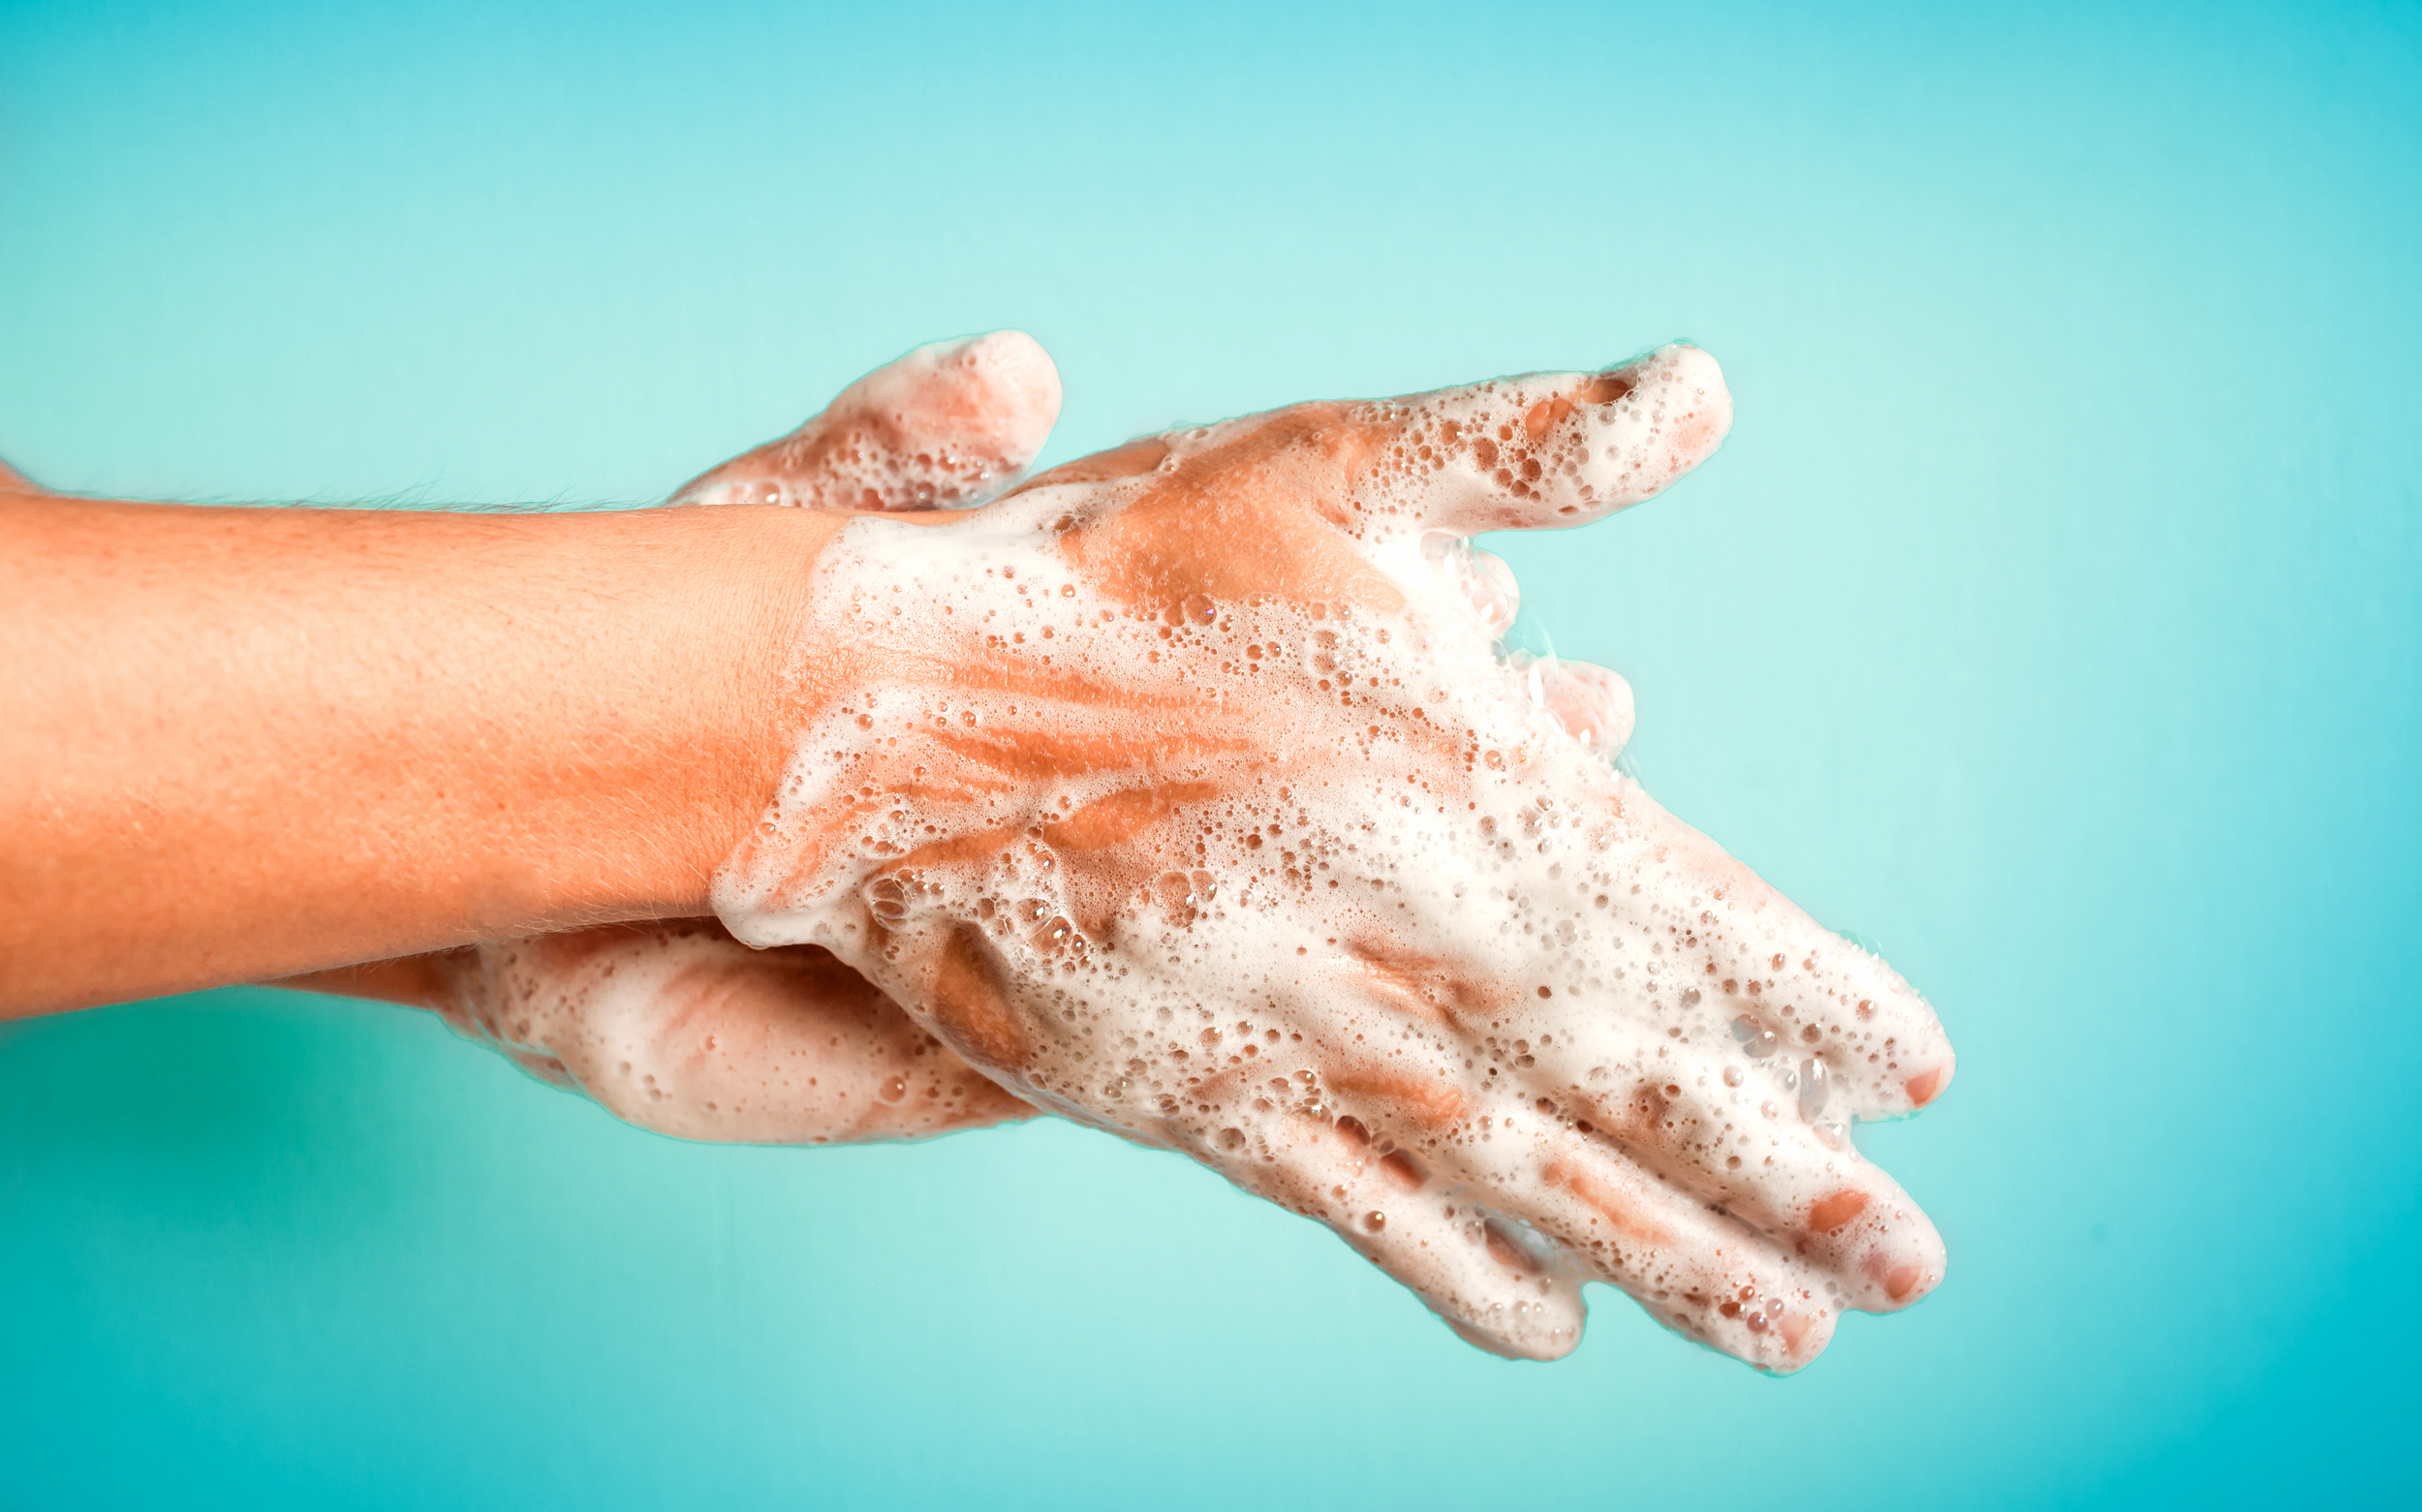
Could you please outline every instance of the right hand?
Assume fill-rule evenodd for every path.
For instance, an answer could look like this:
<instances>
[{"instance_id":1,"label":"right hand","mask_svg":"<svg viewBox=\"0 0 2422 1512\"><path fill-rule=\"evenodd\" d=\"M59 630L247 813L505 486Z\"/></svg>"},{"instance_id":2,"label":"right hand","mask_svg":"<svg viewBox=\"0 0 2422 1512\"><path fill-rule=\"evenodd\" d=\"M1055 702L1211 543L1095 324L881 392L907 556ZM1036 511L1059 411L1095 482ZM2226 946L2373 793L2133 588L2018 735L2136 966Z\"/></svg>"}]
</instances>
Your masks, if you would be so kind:
<instances>
[{"instance_id":1,"label":"right hand","mask_svg":"<svg viewBox=\"0 0 2422 1512\"><path fill-rule=\"evenodd\" d=\"M774 803L717 881L717 911L753 944L823 943L887 991L958 1053L1042 1107L1201 1160L1243 1188L1326 1223L1475 1342L1509 1355L1555 1358L1578 1342L1582 1281L1611 1281L1667 1325L1768 1370L1794 1371L1821 1350L1843 1310L1893 1311L1940 1281L1944 1252L1925 1215L1849 1143L1844 1120L1909 1113L1948 1084L1953 1056L1930 1008L1881 961L1829 933L1605 764L1630 710L1612 673L1514 663L1497 653L1511 577L1465 543L1478 530L1578 525L1651 495L1712 452L1730 422L1729 395L1705 354L1672 347L1605 374L1534 376L1382 403L1311 404L1143 440L1066 466L967 515L854 519L823 548L799 676L799 740Z\"/></svg>"}]
</instances>

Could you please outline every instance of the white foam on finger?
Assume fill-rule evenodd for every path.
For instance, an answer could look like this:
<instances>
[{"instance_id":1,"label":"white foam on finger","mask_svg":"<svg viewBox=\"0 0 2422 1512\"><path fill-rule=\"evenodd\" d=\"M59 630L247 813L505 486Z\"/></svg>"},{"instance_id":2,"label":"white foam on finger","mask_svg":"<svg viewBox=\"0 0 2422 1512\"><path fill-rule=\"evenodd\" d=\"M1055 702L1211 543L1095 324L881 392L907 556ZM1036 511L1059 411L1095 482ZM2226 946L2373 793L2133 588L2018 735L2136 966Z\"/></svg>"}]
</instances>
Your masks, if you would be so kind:
<instances>
[{"instance_id":1,"label":"white foam on finger","mask_svg":"<svg viewBox=\"0 0 2422 1512\"><path fill-rule=\"evenodd\" d=\"M722 465L674 492L673 505L758 505L884 510L964 508L978 504L1015 480L1044 446L1059 412L1062 394L1056 368L1039 342L1022 331L1007 330L922 346L860 379L792 435Z\"/></svg>"},{"instance_id":2,"label":"white foam on finger","mask_svg":"<svg viewBox=\"0 0 2422 1512\"><path fill-rule=\"evenodd\" d=\"M1582 525L1654 496L1711 456L1730 431L1731 398L1716 360L1695 347L1673 344L1601 375L1534 374L1357 408L1357 417L1396 432L1376 480L1384 503L1374 510L1380 517L1469 535L1491 530Z\"/></svg>"},{"instance_id":3,"label":"white foam on finger","mask_svg":"<svg viewBox=\"0 0 2422 1512\"><path fill-rule=\"evenodd\" d=\"M1432 1180L1386 1137L1374 1138L1362 1122L1348 1114L1335 1120L1302 1115L1267 1126L1272 1143L1265 1159L1237 1161L1227 1167L1246 1189L1327 1225L1354 1250L1418 1296L1431 1311L1468 1341L1507 1358L1559 1359L1577 1345L1582 1328L1581 1273L1552 1252L1521 1245L1464 1190Z\"/></svg>"}]
</instances>

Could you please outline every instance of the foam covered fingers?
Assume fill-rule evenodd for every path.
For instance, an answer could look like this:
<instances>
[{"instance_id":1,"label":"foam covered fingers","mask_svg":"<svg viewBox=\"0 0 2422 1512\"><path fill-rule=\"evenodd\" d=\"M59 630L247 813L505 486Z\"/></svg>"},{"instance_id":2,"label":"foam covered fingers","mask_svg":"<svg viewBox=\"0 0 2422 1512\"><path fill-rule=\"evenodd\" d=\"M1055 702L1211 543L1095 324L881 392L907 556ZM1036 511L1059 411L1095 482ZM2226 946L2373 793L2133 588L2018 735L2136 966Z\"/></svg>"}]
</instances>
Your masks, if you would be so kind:
<instances>
[{"instance_id":1,"label":"foam covered fingers","mask_svg":"<svg viewBox=\"0 0 2422 1512\"><path fill-rule=\"evenodd\" d=\"M1614 671L1591 663L1515 654L1510 663L1531 700L1546 710L1580 746L1610 761L1625 749L1634 725L1633 698L1629 683Z\"/></svg>"},{"instance_id":2,"label":"foam covered fingers","mask_svg":"<svg viewBox=\"0 0 2422 1512\"><path fill-rule=\"evenodd\" d=\"M1011 482L1040 450L1058 416L1061 392L1056 369L1040 345L1023 331L1008 330L921 347L860 379L796 431L711 470L674 493L673 504L773 504L816 508L890 510L954 507L975 503Z\"/></svg>"},{"instance_id":3,"label":"foam covered fingers","mask_svg":"<svg viewBox=\"0 0 2422 1512\"><path fill-rule=\"evenodd\" d=\"M1539 1178L1523 1215L1603 1280L1622 1289L1663 1324L1763 1370L1786 1373L1810 1363L1830 1339L1841 1310L1819 1272L1783 1246L1653 1178L1632 1163L1584 1138L1567 1137L1544 1151Z\"/></svg>"},{"instance_id":4,"label":"foam covered fingers","mask_svg":"<svg viewBox=\"0 0 2422 1512\"><path fill-rule=\"evenodd\" d=\"M1578 1344L1584 1317L1577 1272L1520 1243L1467 1195L1429 1179L1351 1115L1332 1121L1297 1113L1267 1122L1253 1142L1204 1156L1248 1191L1323 1222L1371 1262L1412 1291L1464 1340L1507 1358L1559 1359Z\"/></svg>"},{"instance_id":5,"label":"foam covered fingers","mask_svg":"<svg viewBox=\"0 0 2422 1512\"><path fill-rule=\"evenodd\" d=\"M1731 400L1715 358L1695 347L1672 345L1602 373L1528 375L1358 408L1359 417L1390 426L1396 439L1377 459L1364 484L1373 516L1386 517L1395 506L1410 517L1403 523L1469 535L1495 529L1548 528L1582 524L1652 496L1710 456L1730 429Z\"/></svg>"},{"instance_id":6,"label":"foam covered fingers","mask_svg":"<svg viewBox=\"0 0 2422 1512\"><path fill-rule=\"evenodd\" d=\"M1891 1311L1912 1302L1940 1281L1943 1273L1943 1246L1930 1221L1887 1175L1863 1159L1838 1125L1810 1123L1808 1099L1794 1099L1791 1084L1805 1074L1778 1065L1746 1064L1722 1052L1699 1065L1639 1054L1602 1053L1587 1057L1600 1065L1623 1065L1627 1071L1602 1092L1571 1085L1560 1100L1582 1128L1624 1158L1752 1228L1780 1250L1798 1256L1824 1274L1831 1305L1872 1311Z\"/></svg>"},{"instance_id":7,"label":"foam covered fingers","mask_svg":"<svg viewBox=\"0 0 2422 1512\"><path fill-rule=\"evenodd\" d=\"M1949 1085L1957 1062L1941 1024L1922 997L1876 954L1821 926L1746 867L1627 782L1623 801L1655 874L1699 900L1683 942L1683 967L1695 1002L1729 1024L1730 1034L1751 1060L1785 1067L1800 1078L1793 1091L1813 1123L1908 1115L1937 1098Z\"/></svg>"}]
</instances>

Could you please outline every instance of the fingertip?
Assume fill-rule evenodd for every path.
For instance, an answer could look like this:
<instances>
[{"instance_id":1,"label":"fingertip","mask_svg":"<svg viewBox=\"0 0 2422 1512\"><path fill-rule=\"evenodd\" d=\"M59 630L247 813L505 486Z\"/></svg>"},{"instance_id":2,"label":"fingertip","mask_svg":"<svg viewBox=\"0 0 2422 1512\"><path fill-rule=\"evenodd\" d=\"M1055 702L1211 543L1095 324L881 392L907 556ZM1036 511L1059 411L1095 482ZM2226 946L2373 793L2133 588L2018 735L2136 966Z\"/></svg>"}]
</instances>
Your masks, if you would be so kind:
<instances>
[{"instance_id":1,"label":"fingertip","mask_svg":"<svg viewBox=\"0 0 2422 1512\"><path fill-rule=\"evenodd\" d=\"M972 338L967 355L968 363L985 374L1006 427L1022 430L1032 438L1027 456L1038 452L1055 422L1063 402L1063 388L1056 365L1040 340L1022 330L1009 328Z\"/></svg>"},{"instance_id":2,"label":"fingertip","mask_svg":"<svg viewBox=\"0 0 2422 1512\"><path fill-rule=\"evenodd\" d=\"M1613 670L1583 662L1558 662L1542 675L1540 686L1545 705L1570 736L1600 757L1611 761L1623 751L1634 727L1635 711L1632 692L1627 680Z\"/></svg>"},{"instance_id":3,"label":"fingertip","mask_svg":"<svg viewBox=\"0 0 2422 1512\"><path fill-rule=\"evenodd\" d=\"M1040 451L1056 422L1064 395L1056 366L1039 340L1023 330L1006 329L931 344L862 379L856 397L869 408L890 409L907 435L950 437L987 451L1009 471L1022 470Z\"/></svg>"},{"instance_id":4,"label":"fingertip","mask_svg":"<svg viewBox=\"0 0 2422 1512\"><path fill-rule=\"evenodd\" d=\"M1882 1293L1882 1304L1866 1310L1880 1313L1901 1311L1923 1299L1941 1284L1944 1271L1939 1248L1930 1264L1926 1257L1879 1252L1870 1257L1862 1269L1870 1281Z\"/></svg>"},{"instance_id":5,"label":"fingertip","mask_svg":"<svg viewBox=\"0 0 2422 1512\"><path fill-rule=\"evenodd\" d=\"M1057 369L1039 341L1022 330L1001 330L920 346L860 378L794 432L702 474L672 495L673 505L781 505L871 509L915 509L966 507L993 496L1024 472L1049 439L1063 397Z\"/></svg>"},{"instance_id":6,"label":"fingertip","mask_svg":"<svg viewBox=\"0 0 2422 1512\"><path fill-rule=\"evenodd\" d=\"M1859 1229L1856 1261L1842 1265L1835 1273L1844 1286L1843 1305L1871 1313L1890 1313L1916 1304L1940 1285L1947 1270L1947 1250L1938 1229L1927 1216L1897 1191Z\"/></svg>"},{"instance_id":7,"label":"fingertip","mask_svg":"<svg viewBox=\"0 0 2422 1512\"><path fill-rule=\"evenodd\" d=\"M1833 1309L1800 1310L1786 1311L1774 1326L1784 1344L1778 1355L1757 1362L1758 1368L1770 1375L1783 1376L1793 1374L1810 1365L1829 1344L1835 1333L1838 1315Z\"/></svg>"},{"instance_id":8,"label":"fingertip","mask_svg":"<svg viewBox=\"0 0 2422 1512\"><path fill-rule=\"evenodd\" d=\"M1711 455L1729 432L1732 399L1716 360L1700 348L1673 343L1614 368L1592 374L1537 374L1427 395L1390 410L1403 433L1399 450L1425 496L1413 512L1428 527L1467 535L1485 530L1559 528L1583 525L1655 495Z\"/></svg>"},{"instance_id":9,"label":"fingertip","mask_svg":"<svg viewBox=\"0 0 2422 1512\"><path fill-rule=\"evenodd\" d=\"M1904 1086L1912 1107L1922 1109L1940 1096L1948 1086L1954 1067L1954 1063L1948 1059L1941 1064L1911 1075L1905 1082Z\"/></svg>"},{"instance_id":10,"label":"fingertip","mask_svg":"<svg viewBox=\"0 0 2422 1512\"><path fill-rule=\"evenodd\" d=\"M1441 1311L1437 1315L1462 1342L1506 1360L1540 1363L1550 1363L1566 1358L1577 1347L1580 1341L1580 1327L1576 1324L1568 1332L1514 1336L1485 1331L1471 1322Z\"/></svg>"},{"instance_id":11,"label":"fingertip","mask_svg":"<svg viewBox=\"0 0 2422 1512\"><path fill-rule=\"evenodd\" d=\"M1697 464L1716 449L1728 434L1733 418L1732 399L1718 360L1702 349L1689 344L1676 344L1660 350L1650 361L1663 366L1674 396L1668 402L1680 472Z\"/></svg>"}]
</instances>

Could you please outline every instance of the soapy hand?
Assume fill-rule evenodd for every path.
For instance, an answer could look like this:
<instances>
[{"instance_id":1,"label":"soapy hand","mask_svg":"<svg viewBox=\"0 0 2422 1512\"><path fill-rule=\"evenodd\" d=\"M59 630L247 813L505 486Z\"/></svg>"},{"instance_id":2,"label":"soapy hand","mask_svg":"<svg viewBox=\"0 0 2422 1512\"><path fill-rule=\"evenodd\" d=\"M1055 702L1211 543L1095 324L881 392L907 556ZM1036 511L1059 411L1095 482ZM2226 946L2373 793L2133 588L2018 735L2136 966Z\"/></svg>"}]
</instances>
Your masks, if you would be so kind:
<instances>
[{"instance_id":1,"label":"soapy hand","mask_svg":"<svg viewBox=\"0 0 2422 1512\"><path fill-rule=\"evenodd\" d=\"M916 1139L1031 1117L1035 1110L964 1063L851 969L815 947L756 951L741 945L710 920L601 927L477 947L437 958L427 966L436 986L419 999L464 1035L493 1045L540 1079L585 1094L625 1122L676 1137L719 1142L818 1144Z\"/></svg>"},{"instance_id":2,"label":"soapy hand","mask_svg":"<svg viewBox=\"0 0 2422 1512\"><path fill-rule=\"evenodd\" d=\"M1670 1326L1767 1370L1793 1371L1822 1348L1843 1311L1906 1307L1941 1281L1943 1250L1926 1218L1848 1139L1849 1120L1903 1115L1941 1093L1954 1061L1932 1011L1883 962L1823 929L1611 768L1631 706L1612 673L1501 655L1512 578L1465 539L1480 530L1578 525L1649 496L1711 453L1729 426L1729 400L1712 358L1678 346L1603 374L1524 377L1401 401L1309 405L1140 441L1065 467L968 514L855 518L823 547L796 681L800 735L780 792L716 882L717 911L753 945L825 945L968 1061L1040 1107L1198 1158L1245 1188L1323 1221L1482 1346L1551 1359L1577 1342L1583 1281L1610 1281Z\"/></svg>"},{"instance_id":3,"label":"soapy hand","mask_svg":"<svg viewBox=\"0 0 2422 1512\"><path fill-rule=\"evenodd\" d=\"M913 1139L1032 1117L1035 1110L968 1065L858 975L819 948L751 950L708 919L595 928L314 974L287 985L390 999L432 1009L465 1036L492 1046L543 1080L587 1095L621 1120L675 1137L725 1142L817 1144ZM1057 416L1060 389L1052 363L1031 337L1012 331L923 347L861 379L796 432L714 469L675 493L673 504L760 503L855 509L959 508L1013 480L1042 446Z\"/></svg>"}]
</instances>

